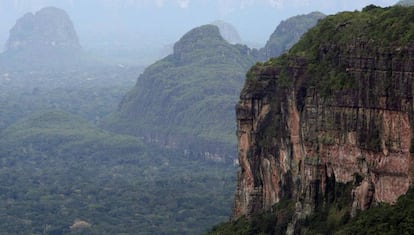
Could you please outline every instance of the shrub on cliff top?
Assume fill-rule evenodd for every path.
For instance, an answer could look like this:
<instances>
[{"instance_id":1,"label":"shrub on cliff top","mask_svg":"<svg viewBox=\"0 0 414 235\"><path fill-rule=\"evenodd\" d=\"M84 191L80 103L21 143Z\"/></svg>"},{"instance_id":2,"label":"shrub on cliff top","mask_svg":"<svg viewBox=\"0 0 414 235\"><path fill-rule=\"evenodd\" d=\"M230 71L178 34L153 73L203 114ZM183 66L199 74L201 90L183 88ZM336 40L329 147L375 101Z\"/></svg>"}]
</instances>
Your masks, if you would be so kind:
<instances>
[{"instance_id":1,"label":"shrub on cliff top","mask_svg":"<svg viewBox=\"0 0 414 235\"><path fill-rule=\"evenodd\" d=\"M286 61L297 61L298 57L306 60L306 66L307 70L306 75L307 79L302 80L309 86L317 88L322 96L329 96L336 90L353 89L357 88L358 84L353 76L351 76L347 69L349 65L344 56L350 53L356 53L360 54L369 53L374 53L387 54L394 48L402 48L414 42L414 7L405 7L399 6L382 8L370 5L362 11L344 12L324 18L313 28L308 31L297 44L294 45L288 53L272 61L272 66L277 66L281 69L277 83L280 84L290 84L284 80L291 80L292 74L283 75L286 70ZM269 63L263 63L252 68L258 70L258 66L266 67ZM246 83L245 89L248 90L249 83Z\"/></svg>"}]
</instances>

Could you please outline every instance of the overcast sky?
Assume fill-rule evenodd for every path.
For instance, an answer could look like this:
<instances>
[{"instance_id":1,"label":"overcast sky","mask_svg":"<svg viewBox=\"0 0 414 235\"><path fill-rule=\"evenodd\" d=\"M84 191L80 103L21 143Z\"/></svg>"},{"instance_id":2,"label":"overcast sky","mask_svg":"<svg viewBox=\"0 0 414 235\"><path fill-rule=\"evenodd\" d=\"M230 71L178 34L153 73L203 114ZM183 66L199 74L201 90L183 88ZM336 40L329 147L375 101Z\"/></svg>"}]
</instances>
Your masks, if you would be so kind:
<instances>
[{"instance_id":1,"label":"overcast sky","mask_svg":"<svg viewBox=\"0 0 414 235\"><path fill-rule=\"evenodd\" d=\"M155 43L172 43L190 29L200 25L209 23L219 19L226 21L234 25L240 33L243 40L264 44L280 21L295 15L308 13L314 11L320 11L326 14L333 14L339 11L360 9L365 6L371 4L382 6L389 6L395 4L396 0L0 0L0 42L2 46L7 39L9 30L14 24L17 19L27 12L34 12L45 6L55 6L66 10L73 21L82 43L88 45L95 39L103 40L107 37L127 38L131 34L131 40L138 40L133 37L150 39Z\"/></svg>"}]
</instances>

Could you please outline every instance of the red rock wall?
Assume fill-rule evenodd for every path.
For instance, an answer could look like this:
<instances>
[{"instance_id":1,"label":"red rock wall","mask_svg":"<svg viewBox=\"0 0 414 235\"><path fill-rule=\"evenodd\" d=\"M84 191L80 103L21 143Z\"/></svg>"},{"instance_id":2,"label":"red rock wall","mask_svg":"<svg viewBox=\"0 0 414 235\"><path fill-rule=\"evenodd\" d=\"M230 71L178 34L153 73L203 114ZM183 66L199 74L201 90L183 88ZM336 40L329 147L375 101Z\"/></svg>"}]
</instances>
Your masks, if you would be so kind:
<instances>
[{"instance_id":1,"label":"red rock wall","mask_svg":"<svg viewBox=\"0 0 414 235\"><path fill-rule=\"evenodd\" d=\"M356 85L351 89L336 91L326 97L314 87L302 82L313 75L307 74L306 64L297 63L288 69L293 86L280 86L280 69L274 65L258 65L252 69L253 78L249 78L236 108L237 113L240 169L233 216L237 218L271 210L272 206L283 198L293 199L298 202L297 207L308 215L316 205L317 201L329 194L332 189L328 182L333 179L337 183L352 184L352 191L347 197L351 198L353 211L366 209L378 202L394 203L398 197L406 192L411 183L410 173L411 159L410 147L413 130L413 99L414 49L409 47L392 49L388 51L368 50L361 43L347 47L337 59L346 65L346 72L355 78Z\"/></svg>"}]
</instances>

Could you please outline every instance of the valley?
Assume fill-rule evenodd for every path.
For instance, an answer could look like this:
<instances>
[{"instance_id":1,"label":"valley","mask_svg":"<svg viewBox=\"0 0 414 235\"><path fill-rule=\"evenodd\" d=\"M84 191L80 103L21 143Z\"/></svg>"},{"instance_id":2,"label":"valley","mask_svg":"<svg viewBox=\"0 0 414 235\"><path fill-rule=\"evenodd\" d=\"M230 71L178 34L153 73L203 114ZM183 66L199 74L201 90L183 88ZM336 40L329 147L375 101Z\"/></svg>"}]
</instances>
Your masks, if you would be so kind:
<instances>
[{"instance_id":1,"label":"valley","mask_svg":"<svg viewBox=\"0 0 414 235\"><path fill-rule=\"evenodd\" d=\"M275 30L261 49L248 46L234 26L224 21L212 21L192 28L159 52L131 56L139 44L112 57L113 47L106 50L84 48L69 14L62 9L50 7L22 15L11 28L5 49L0 56L0 233L5 234L252 234L358 234L369 234L381 231L380 226L396 231L386 220L403 221L406 231L410 231L411 205L412 106L411 92L412 8L399 6L385 7L370 5L362 9L329 15L316 11L307 11L274 24ZM376 226L372 218L380 215ZM410 1L402 1L400 5L410 5Z\"/></svg>"}]
</instances>

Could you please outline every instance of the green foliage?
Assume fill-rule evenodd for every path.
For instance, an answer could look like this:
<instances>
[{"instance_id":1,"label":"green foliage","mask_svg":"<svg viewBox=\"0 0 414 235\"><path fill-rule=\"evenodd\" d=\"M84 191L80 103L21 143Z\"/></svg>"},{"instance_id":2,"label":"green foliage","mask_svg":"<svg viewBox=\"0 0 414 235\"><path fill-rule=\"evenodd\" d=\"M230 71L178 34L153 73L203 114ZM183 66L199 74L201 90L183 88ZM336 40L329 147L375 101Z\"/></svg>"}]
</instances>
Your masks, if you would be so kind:
<instances>
[{"instance_id":1,"label":"green foliage","mask_svg":"<svg viewBox=\"0 0 414 235\"><path fill-rule=\"evenodd\" d=\"M354 218L346 225L337 231L335 234L381 234L414 234L414 190L411 188L406 195L400 197L395 205L381 204L376 207L360 213L359 215Z\"/></svg>"},{"instance_id":2,"label":"green foliage","mask_svg":"<svg viewBox=\"0 0 414 235\"><path fill-rule=\"evenodd\" d=\"M114 150L122 149L126 147L130 147L129 151L135 151L140 152L141 143L136 138L118 135L113 135L109 133L95 128L85 120L69 114L59 111L51 111L36 114L29 118L11 126L2 132L3 137L0 140L3 151L7 151L8 155L17 157L28 153L35 154L48 154L53 155L82 157L84 155L107 155Z\"/></svg>"},{"instance_id":3,"label":"green foliage","mask_svg":"<svg viewBox=\"0 0 414 235\"><path fill-rule=\"evenodd\" d=\"M306 58L309 78L306 81L308 85L315 87L325 97L332 95L335 91L351 89L356 89L358 84L354 77L350 75L347 69L348 63L342 58L349 53L350 48L354 45L364 44L364 50L356 46L357 51L351 52L355 54L371 53L375 48L385 53L392 48L403 47L414 40L414 8L398 7L382 8L370 5L361 12L343 12L320 20L316 27L309 30L296 45L294 45L287 55L294 58L299 57Z\"/></svg>"},{"instance_id":4,"label":"green foliage","mask_svg":"<svg viewBox=\"0 0 414 235\"><path fill-rule=\"evenodd\" d=\"M34 115L11 126L3 131L0 140L0 233L5 234L163 234L195 234L204 232L213 225L226 220L230 213L236 170L232 165L215 163L201 160L177 151L166 150L144 143L136 137L119 135L98 129L81 118L59 111L50 111ZM93 226L80 230L71 230L70 227L76 219L87 221Z\"/></svg>"},{"instance_id":5,"label":"green foliage","mask_svg":"<svg viewBox=\"0 0 414 235\"><path fill-rule=\"evenodd\" d=\"M330 133L325 133L323 134L318 136L318 142L323 144L324 145L331 145L335 144L335 137L330 135Z\"/></svg>"},{"instance_id":6,"label":"green foliage","mask_svg":"<svg viewBox=\"0 0 414 235\"><path fill-rule=\"evenodd\" d=\"M248 73L246 84L242 94L248 97L262 96L271 101L270 113L262 121L264 127L258 131L257 139L260 149L272 146L272 137L278 137L278 129L273 126L280 119L277 115L280 109L281 102L288 103L287 96L284 92L295 92L314 90L329 104L341 103L341 94L347 94L356 99L362 96L356 93L365 93L369 96L376 97L378 87L368 88L362 86L370 83L362 80L356 80L355 72L347 69L353 68L353 58L365 56L384 59L387 63L392 62L386 55L399 55L399 51L411 46L414 41L414 8L401 6L382 8L371 5L365 8L360 12L343 12L320 20L317 26L308 31L298 43L287 53L280 57L264 63L257 63ZM362 212L355 218L350 217L353 202L352 189L363 181L363 176L355 174L355 182L346 184L336 183L335 178L328 179L325 183L324 194L317 192L311 196L314 213L305 219L296 221L300 231L294 231L300 234L414 234L414 209L413 190L399 199L396 205L380 205L372 209ZM271 230L270 221L275 225L275 219L270 212L264 215L255 215L249 220L242 219L232 223L228 223L215 228L211 234L284 234ZM382 121L361 114L357 125L358 141L362 148L376 152L381 151L381 143ZM332 144L333 140L327 135L318 135L318 141L327 144ZM389 71L383 82L387 84L393 81ZM318 154L309 158L311 162L317 164ZM372 108L368 101L363 107ZM318 186L322 183L315 180L314 184ZM360 106L361 102L356 100L355 105ZM313 193L319 190L308 190Z\"/></svg>"},{"instance_id":7,"label":"green foliage","mask_svg":"<svg viewBox=\"0 0 414 235\"><path fill-rule=\"evenodd\" d=\"M371 5L367 7L361 12L345 12L327 17L319 22L317 26L308 31L304 36L301 41L292 48L292 53L302 51L306 51L311 58L318 56L317 47L320 45L330 46L334 43L340 46L357 40L361 42L367 42L370 46L377 47L402 46L413 40L414 36L412 33L414 27L413 26L412 18L414 17L414 8L399 7L401 6L385 8L376 7ZM340 52L335 48L325 48L333 54Z\"/></svg>"},{"instance_id":8,"label":"green foliage","mask_svg":"<svg viewBox=\"0 0 414 235\"><path fill-rule=\"evenodd\" d=\"M303 34L311 28L315 26L319 20L325 17L325 15L319 12L314 12L304 15L300 15L292 17L280 23L270 37L265 46L261 51L263 60L267 60L272 57L277 57L283 53L291 48L300 38Z\"/></svg>"},{"instance_id":9,"label":"green foliage","mask_svg":"<svg viewBox=\"0 0 414 235\"><path fill-rule=\"evenodd\" d=\"M274 206L271 212L264 213L254 216L250 219L243 217L238 219L238 220L220 224L216 226L209 232L206 234L213 235L231 235L236 234L240 235L267 234L284 234L291 219L294 213L294 201L284 199Z\"/></svg>"},{"instance_id":10,"label":"green foliage","mask_svg":"<svg viewBox=\"0 0 414 235\"><path fill-rule=\"evenodd\" d=\"M219 225L214 226L211 231L206 234L215 235L229 235L236 234L240 235L245 234L251 234L251 226L249 222L246 218L244 218L244 217L232 222L223 223Z\"/></svg>"},{"instance_id":11,"label":"green foliage","mask_svg":"<svg viewBox=\"0 0 414 235\"><path fill-rule=\"evenodd\" d=\"M203 151L204 143L209 142L227 146L227 152L234 148L236 141L234 134L235 129L234 122L234 106L238 99L239 93L243 84L246 71L254 62L254 58L246 46L228 44L220 35L217 26L207 25L192 30L181 38L174 46L174 53L148 67L138 79L136 86L125 96L116 114L106 120L105 127L118 132L133 134L139 136L159 136L163 138L167 136L179 144L188 145L189 142L197 150Z\"/></svg>"},{"instance_id":12,"label":"green foliage","mask_svg":"<svg viewBox=\"0 0 414 235\"><path fill-rule=\"evenodd\" d=\"M341 226L345 224L349 221L350 217L351 208L352 200L351 194L352 188L353 183L344 184L335 182L335 179L330 178L327 183L327 193L323 197L319 197L319 200L316 205L315 211L308 217L305 220L299 221L300 226L299 227L303 235L304 234L331 234L335 231Z\"/></svg>"},{"instance_id":13,"label":"green foliage","mask_svg":"<svg viewBox=\"0 0 414 235\"><path fill-rule=\"evenodd\" d=\"M410 188L406 195L400 197L395 205L384 204L380 204L375 207L365 211L360 211L356 217L352 218L350 216L351 204L350 197L343 197L350 192L350 185L340 185L336 190L336 199L330 203L320 204L313 214L304 220L298 222L299 229L298 234L336 234L340 235L361 234L414 234L414 189ZM215 227L209 234L216 235L239 234L284 234L287 227L281 227L285 230L275 230L279 217L272 213L257 215L250 220L243 218L236 221L222 224ZM282 204L277 207L293 210L290 204ZM277 215L282 212L279 208ZM349 199L343 200L345 198Z\"/></svg>"},{"instance_id":14,"label":"green foliage","mask_svg":"<svg viewBox=\"0 0 414 235\"><path fill-rule=\"evenodd\" d=\"M52 109L59 109L74 113L88 119L90 122L99 123L101 119L115 110L122 99L122 97L134 83L136 79L136 73L140 72L142 68L126 68L102 67L98 69L67 71L62 72L42 71L31 72L27 71L13 72L6 70L0 72L2 79L0 79L0 131L20 119L36 112Z\"/></svg>"}]
</instances>

